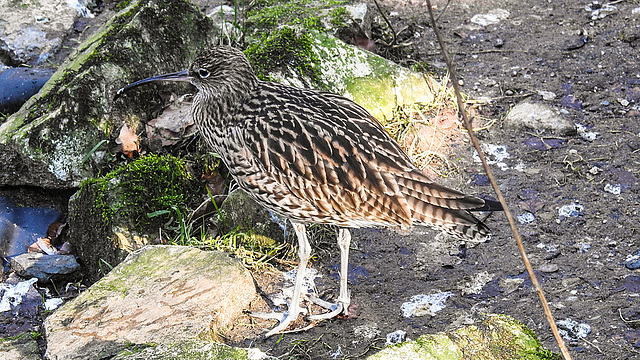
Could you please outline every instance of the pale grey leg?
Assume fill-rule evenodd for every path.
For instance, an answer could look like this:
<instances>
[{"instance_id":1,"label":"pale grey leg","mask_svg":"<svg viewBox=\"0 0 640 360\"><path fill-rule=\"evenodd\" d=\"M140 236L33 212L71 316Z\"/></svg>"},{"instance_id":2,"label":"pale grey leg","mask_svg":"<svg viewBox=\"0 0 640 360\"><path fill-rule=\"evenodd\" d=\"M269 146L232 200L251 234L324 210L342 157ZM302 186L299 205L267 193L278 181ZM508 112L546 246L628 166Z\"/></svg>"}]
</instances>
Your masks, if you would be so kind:
<instances>
[{"instance_id":1,"label":"pale grey leg","mask_svg":"<svg viewBox=\"0 0 640 360\"><path fill-rule=\"evenodd\" d=\"M348 270L349 254L349 250L351 239L351 235L349 229L340 229L338 237L338 244L340 249L341 259L340 288L340 294L338 300L338 302L342 304L344 316L348 316L348 308L350 304L350 294L348 290Z\"/></svg>"},{"instance_id":2,"label":"pale grey leg","mask_svg":"<svg viewBox=\"0 0 640 360\"><path fill-rule=\"evenodd\" d=\"M327 319L335 317L342 312L348 317L348 308L350 304L350 295L348 289L348 264L349 250L351 239L351 235L349 229L341 228L338 234L338 245L340 249L341 260L340 279L340 293L336 305L317 298L312 297L310 298L314 303L332 311L328 313L309 316L309 318L314 320L321 319Z\"/></svg>"},{"instance_id":3,"label":"pale grey leg","mask_svg":"<svg viewBox=\"0 0 640 360\"><path fill-rule=\"evenodd\" d=\"M265 314L255 313L251 315L254 316L263 318L276 319L280 321L278 325L265 334L267 337L285 330L292 321L296 320L299 314L304 311L300 306L300 300L301 290L306 271L307 263L310 257L311 247L307 237L304 224L295 222L292 222L298 241L298 249L299 263L296 274L294 292L287 311L283 313L271 313Z\"/></svg>"}]
</instances>

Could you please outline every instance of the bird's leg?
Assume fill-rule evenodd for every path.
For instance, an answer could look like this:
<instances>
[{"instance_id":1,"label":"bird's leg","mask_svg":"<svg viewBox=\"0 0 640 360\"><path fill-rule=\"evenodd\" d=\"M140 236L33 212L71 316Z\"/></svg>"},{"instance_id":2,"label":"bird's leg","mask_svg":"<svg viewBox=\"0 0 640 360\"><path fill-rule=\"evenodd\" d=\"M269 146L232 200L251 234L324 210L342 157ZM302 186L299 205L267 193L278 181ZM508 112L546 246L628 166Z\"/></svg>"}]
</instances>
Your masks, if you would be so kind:
<instances>
[{"instance_id":1,"label":"bird's leg","mask_svg":"<svg viewBox=\"0 0 640 360\"><path fill-rule=\"evenodd\" d=\"M338 236L338 244L340 249L341 259L340 286L340 294L338 300L338 302L342 304L344 316L348 316L348 307L350 304L350 295L348 289L348 272L349 250L351 239L351 235L349 229L340 229Z\"/></svg>"},{"instance_id":2,"label":"bird's leg","mask_svg":"<svg viewBox=\"0 0 640 360\"><path fill-rule=\"evenodd\" d=\"M299 314L304 311L300 306L300 301L301 289L303 284L306 271L307 263L309 259L311 251L311 247L307 237L304 224L295 222L292 222L292 224L298 240L298 248L299 264L297 270L293 296L289 304L287 312L281 313L272 313L264 314L254 313L253 316L264 318L276 319L280 321L278 325L265 334L266 338L270 336L285 330L292 321L296 320Z\"/></svg>"},{"instance_id":3,"label":"bird's leg","mask_svg":"<svg viewBox=\"0 0 640 360\"><path fill-rule=\"evenodd\" d=\"M338 245L340 249L341 260L340 279L340 293L336 304L332 304L319 299L312 299L313 302L332 311L328 313L310 316L309 319L327 319L335 317L342 312L346 316L348 316L348 308L350 304L350 295L348 289L348 264L349 248L351 240L351 235L349 229L341 228L338 234Z\"/></svg>"}]
</instances>

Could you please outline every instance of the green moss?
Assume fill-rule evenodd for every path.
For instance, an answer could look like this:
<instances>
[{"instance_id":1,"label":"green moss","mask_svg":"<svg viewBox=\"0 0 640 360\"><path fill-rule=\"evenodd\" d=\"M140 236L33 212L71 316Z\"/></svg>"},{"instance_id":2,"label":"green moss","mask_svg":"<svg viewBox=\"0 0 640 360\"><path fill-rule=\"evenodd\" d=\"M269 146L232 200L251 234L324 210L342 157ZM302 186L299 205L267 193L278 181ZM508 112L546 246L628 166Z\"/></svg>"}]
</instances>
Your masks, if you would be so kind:
<instances>
[{"instance_id":1,"label":"green moss","mask_svg":"<svg viewBox=\"0 0 640 360\"><path fill-rule=\"evenodd\" d=\"M273 80L269 75L270 72L292 68L300 75L309 79L317 87L323 87L320 77L320 70L319 61L312 49L312 41L310 36L306 33L297 34L291 27L284 27L283 28L271 34L264 36L262 40L258 43L251 45L245 52L259 78L265 80Z\"/></svg>"},{"instance_id":2,"label":"green moss","mask_svg":"<svg viewBox=\"0 0 640 360\"><path fill-rule=\"evenodd\" d=\"M308 29L315 29L320 30L324 28L318 14L324 11L329 11L336 6L347 3L343 0L322 0L318 1L306 0L291 0L287 1L265 0L257 0L248 12L247 19L250 28L258 29L262 33L267 32L283 25L302 25ZM339 13L344 14L344 17L340 16L341 23L347 20L346 8L342 7Z\"/></svg>"},{"instance_id":3,"label":"green moss","mask_svg":"<svg viewBox=\"0 0 640 360\"><path fill-rule=\"evenodd\" d=\"M349 16L345 7L338 7L330 12L331 20L331 24L335 26L340 26L342 25L349 20Z\"/></svg>"},{"instance_id":4,"label":"green moss","mask_svg":"<svg viewBox=\"0 0 640 360\"><path fill-rule=\"evenodd\" d=\"M109 225L115 215L132 221L136 230L155 230L171 219L172 212L149 218L149 214L161 212L175 208L184 210L188 195L195 191L195 185L183 161L170 155L160 156L151 154L143 157L133 162L120 166L103 177L84 181L81 185L81 191L94 191L94 209L103 221Z\"/></svg>"}]
</instances>

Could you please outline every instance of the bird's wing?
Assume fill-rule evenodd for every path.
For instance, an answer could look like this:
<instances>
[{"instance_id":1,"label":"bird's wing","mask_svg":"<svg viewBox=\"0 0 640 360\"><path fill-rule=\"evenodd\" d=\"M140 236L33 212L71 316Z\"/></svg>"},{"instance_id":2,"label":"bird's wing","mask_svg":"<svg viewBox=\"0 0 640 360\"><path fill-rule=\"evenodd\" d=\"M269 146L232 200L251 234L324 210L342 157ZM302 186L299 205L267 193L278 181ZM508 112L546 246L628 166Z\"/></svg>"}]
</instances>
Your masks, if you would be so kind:
<instances>
[{"instance_id":1,"label":"bird's wing","mask_svg":"<svg viewBox=\"0 0 640 360\"><path fill-rule=\"evenodd\" d=\"M350 100L335 94L293 88L266 82L259 97L263 101L257 106L245 106L245 111L252 112L246 119L244 134L245 143L267 174L286 184L294 195L312 203L318 209L351 216L365 214L392 224L409 225L414 214L414 201L451 209L477 208L483 205L483 201L433 183L413 165L408 157L388 134L379 122L364 109Z\"/></svg>"}]
</instances>

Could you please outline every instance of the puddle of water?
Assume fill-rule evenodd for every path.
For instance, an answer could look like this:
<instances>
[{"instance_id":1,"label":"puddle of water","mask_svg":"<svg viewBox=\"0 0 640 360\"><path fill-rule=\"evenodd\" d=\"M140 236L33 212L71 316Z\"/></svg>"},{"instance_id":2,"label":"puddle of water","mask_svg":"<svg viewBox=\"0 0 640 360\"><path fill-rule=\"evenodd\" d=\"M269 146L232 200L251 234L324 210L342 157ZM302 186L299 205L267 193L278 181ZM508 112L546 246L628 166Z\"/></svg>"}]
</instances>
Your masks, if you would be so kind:
<instances>
[{"instance_id":1,"label":"puddle of water","mask_svg":"<svg viewBox=\"0 0 640 360\"><path fill-rule=\"evenodd\" d=\"M53 209L42 207L23 207L15 205L10 199L0 195L0 255L5 263L12 257L27 252L27 248L39 238L46 237L48 226L59 219L62 214L58 211Z\"/></svg>"}]
</instances>

